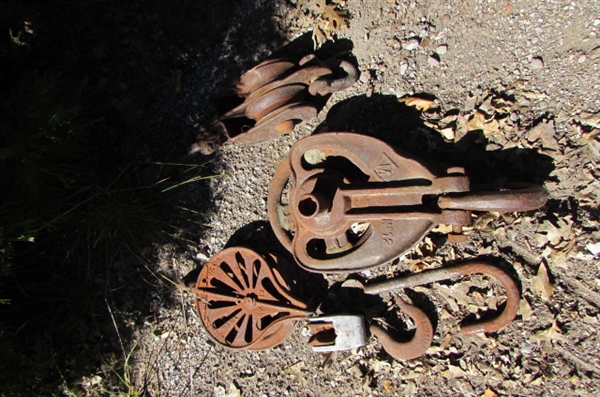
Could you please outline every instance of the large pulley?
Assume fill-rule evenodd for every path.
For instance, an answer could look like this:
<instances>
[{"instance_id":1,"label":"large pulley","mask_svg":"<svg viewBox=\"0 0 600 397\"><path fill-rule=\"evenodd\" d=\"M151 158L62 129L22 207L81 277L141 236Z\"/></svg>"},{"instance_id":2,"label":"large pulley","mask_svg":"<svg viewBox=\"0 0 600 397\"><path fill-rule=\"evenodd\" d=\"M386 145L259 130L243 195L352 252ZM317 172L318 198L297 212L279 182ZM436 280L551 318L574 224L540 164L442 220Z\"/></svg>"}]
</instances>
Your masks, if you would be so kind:
<instances>
[{"instance_id":1,"label":"large pulley","mask_svg":"<svg viewBox=\"0 0 600 397\"><path fill-rule=\"evenodd\" d=\"M293 330L297 319L307 318L311 312L307 310L307 305L292 296L290 285L276 268L281 265L281 259L272 254L262 255L250 249L241 247L230 247L213 256L200 272L194 291L197 298L196 308L207 331L216 342L228 348L237 349L259 350L273 347L283 342Z\"/></svg>"},{"instance_id":2,"label":"large pulley","mask_svg":"<svg viewBox=\"0 0 600 397\"><path fill-rule=\"evenodd\" d=\"M375 138L351 133L323 133L300 140L291 149L289 155L277 170L270 185L267 204L269 219L276 235L284 246L292 253L300 266L307 270L319 272L345 272L359 270L386 263L412 248L437 224L446 224L460 227L471 224L470 210L505 211L525 211L538 208L546 202L547 194L541 187L530 187L514 192L470 193L469 178L458 169L450 169L447 175L437 176L419 162Z\"/></svg>"}]
</instances>

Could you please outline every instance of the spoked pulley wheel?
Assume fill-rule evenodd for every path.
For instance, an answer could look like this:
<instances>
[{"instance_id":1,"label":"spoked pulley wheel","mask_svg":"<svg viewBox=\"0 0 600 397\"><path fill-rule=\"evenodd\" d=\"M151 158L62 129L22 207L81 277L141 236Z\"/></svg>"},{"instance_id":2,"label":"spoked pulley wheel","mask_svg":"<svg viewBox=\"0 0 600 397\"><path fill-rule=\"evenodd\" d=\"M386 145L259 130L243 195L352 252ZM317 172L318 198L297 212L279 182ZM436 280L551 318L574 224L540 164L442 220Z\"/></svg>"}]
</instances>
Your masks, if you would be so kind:
<instances>
[{"instance_id":1,"label":"spoked pulley wheel","mask_svg":"<svg viewBox=\"0 0 600 397\"><path fill-rule=\"evenodd\" d=\"M282 259L272 255L262 255L248 248L238 247L230 247L213 256L199 274L194 292L197 297L197 310L206 329L214 340L225 347L236 349L260 350L276 346L284 341L293 330L296 320L309 317L311 312L307 310L307 305L291 295L290 286L275 267L282 265Z\"/></svg>"}]
</instances>

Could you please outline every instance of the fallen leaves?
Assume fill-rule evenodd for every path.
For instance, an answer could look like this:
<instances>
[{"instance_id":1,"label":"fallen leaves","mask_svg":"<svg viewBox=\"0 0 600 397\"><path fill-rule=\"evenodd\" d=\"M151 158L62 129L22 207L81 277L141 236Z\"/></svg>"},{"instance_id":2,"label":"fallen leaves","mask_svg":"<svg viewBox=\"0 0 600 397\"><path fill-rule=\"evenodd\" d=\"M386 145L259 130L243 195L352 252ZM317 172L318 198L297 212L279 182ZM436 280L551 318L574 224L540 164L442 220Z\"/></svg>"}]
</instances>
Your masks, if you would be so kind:
<instances>
[{"instance_id":1,"label":"fallen leaves","mask_svg":"<svg viewBox=\"0 0 600 397\"><path fill-rule=\"evenodd\" d=\"M284 372L290 375L296 379L299 383L303 384L303 385L307 383L307 381L305 377L303 372L307 370L306 365L304 361L301 360L285 369Z\"/></svg>"},{"instance_id":2,"label":"fallen leaves","mask_svg":"<svg viewBox=\"0 0 600 397\"><path fill-rule=\"evenodd\" d=\"M560 218L553 222L546 220L540 224L536 232L537 247L542 248L548 245L555 249L559 250L567 245L574 237L572 231L573 223L572 216L568 215L567 216Z\"/></svg>"},{"instance_id":3,"label":"fallen leaves","mask_svg":"<svg viewBox=\"0 0 600 397\"><path fill-rule=\"evenodd\" d=\"M467 377L469 374L469 372L465 371L458 366L453 365L449 365L447 370L441 372L440 375L445 378L448 379L454 379L458 378Z\"/></svg>"},{"instance_id":4,"label":"fallen leaves","mask_svg":"<svg viewBox=\"0 0 600 397\"><path fill-rule=\"evenodd\" d=\"M343 0L299 0L295 18L300 29L312 29L312 38L315 50L329 40L333 40L335 33L348 27L350 16L347 10L343 8Z\"/></svg>"},{"instance_id":5,"label":"fallen leaves","mask_svg":"<svg viewBox=\"0 0 600 397\"><path fill-rule=\"evenodd\" d=\"M480 111L475 111L471 118L467 123L467 132L479 130L483 132L484 136L488 137L492 136L496 134L500 131L500 122L497 120L492 118L488 119L484 113Z\"/></svg>"},{"instance_id":6,"label":"fallen leaves","mask_svg":"<svg viewBox=\"0 0 600 397\"><path fill-rule=\"evenodd\" d=\"M544 301L548 301L551 297L556 287L551 284L549 275L546 266L542 262L538 269L537 274L533 277L532 284L533 289L537 296L541 297Z\"/></svg>"},{"instance_id":7,"label":"fallen leaves","mask_svg":"<svg viewBox=\"0 0 600 397\"><path fill-rule=\"evenodd\" d=\"M502 91L482 91L467 98L461 109L452 109L444 113L439 112L436 99L426 99L409 96L399 100L424 112L421 116L425 125L439 132L446 142L455 143L459 141L470 132L479 132L492 148L509 148L514 147L537 148L542 151L562 155L561 150L565 142L559 140L554 119L546 118L536 122L533 126L522 120L521 112L533 101L540 101L547 98L547 94L522 90L512 87ZM582 137L583 144L590 142L590 150L596 150L600 157L600 139L596 133ZM586 128L591 128L589 124L596 125L596 119L589 116L585 119L588 124Z\"/></svg>"},{"instance_id":8,"label":"fallen leaves","mask_svg":"<svg viewBox=\"0 0 600 397\"><path fill-rule=\"evenodd\" d=\"M417 97L411 96L400 98L399 97L398 102L403 103L409 106L415 107L417 110L425 112L429 110L434 104L434 100L432 99Z\"/></svg>"},{"instance_id":9,"label":"fallen leaves","mask_svg":"<svg viewBox=\"0 0 600 397\"><path fill-rule=\"evenodd\" d=\"M522 298L519 303L519 315L520 313L522 319L526 321L527 320L531 318L533 314L533 310L528 302L525 298Z\"/></svg>"},{"instance_id":10,"label":"fallen leaves","mask_svg":"<svg viewBox=\"0 0 600 397\"><path fill-rule=\"evenodd\" d=\"M592 114L583 112L575 121L576 125L580 129L581 137L578 143L587 148L592 156L596 160L600 160L600 112Z\"/></svg>"}]
</instances>

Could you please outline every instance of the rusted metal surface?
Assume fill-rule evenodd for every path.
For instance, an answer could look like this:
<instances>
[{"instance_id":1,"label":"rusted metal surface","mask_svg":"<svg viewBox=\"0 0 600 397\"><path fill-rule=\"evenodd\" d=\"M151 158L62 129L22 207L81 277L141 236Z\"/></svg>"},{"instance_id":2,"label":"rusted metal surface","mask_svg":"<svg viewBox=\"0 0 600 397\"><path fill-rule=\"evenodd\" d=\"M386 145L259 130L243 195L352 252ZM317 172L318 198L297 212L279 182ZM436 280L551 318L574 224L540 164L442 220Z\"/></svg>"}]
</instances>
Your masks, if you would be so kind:
<instances>
[{"instance_id":1,"label":"rusted metal surface","mask_svg":"<svg viewBox=\"0 0 600 397\"><path fill-rule=\"evenodd\" d=\"M359 76L359 71L353 64L345 60L335 59L321 61L313 56L304 58L297 67L289 61L279 59L267 60L244 74L240 79L234 90L242 103L225 112L207 125L200 128L197 142L191 146L190 153L198 152L209 154L227 142L235 142L247 144L262 142L292 131L295 125L316 116L318 110L315 99L347 88L356 82Z\"/></svg>"},{"instance_id":2,"label":"rusted metal surface","mask_svg":"<svg viewBox=\"0 0 600 397\"><path fill-rule=\"evenodd\" d=\"M367 342L369 333L377 338L385 351L397 360L409 360L422 356L431 344L434 330L430 317L418 307L406 303L399 297L395 298L396 306L415 322L415 333L409 341L398 341L391 332L375 322L368 323L363 314L341 314L313 317L306 304L293 296L290 290L290 283L283 278L277 269L282 265L281 259L271 254L263 256L256 251L241 247L233 247L224 250L212 257L199 274L196 284L192 289L197 298L196 306L201 319L207 331L218 344L233 349L258 350L270 348L282 343L292 332L297 321L303 319L309 319L308 327L312 334L309 343L315 352L326 352L352 349L364 346ZM365 284L353 279L348 280L342 284L342 288L357 288L370 295L392 292L405 288L477 274L488 276L503 286L506 296L504 307L497 317L461 326L461 331L465 336L481 332L496 332L507 326L515 317L519 307L520 291L516 282L506 271L489 263L481 262L468 262L461 264L424 271L416 274Z\"/></svg>"},{"instance_id":3,"label":"rusted metal surface","mask_svg":"<svg viewBox=\"0 0 600 397\"><path fill-rule=\"evenodd\" d=\"M275 233L285 248L292 253L300 266L310 271L321 272L343 272L359 270L386 263L412 248L437 224L453 225L459 236L462 227L471 224L471 210L501 211L531 210L542 206L548 197L541 187L532 187L514 192L497 192L478 194L470 192L469 178L456 168L449 169L447 175L435 175L419 162L374 138L351 133L324 133L300 140L292 147L288 156L276 171L269 188L267 208L270 221Z\"/></svg>"},{"instance_id":4,"label":"rusted metal surface","mask_svg":"<svg viewBox=\"0 0 600 397\"><path fill-rule=\"evenodd\" d=\"M481 192L471 192L467 195L439 197L438 204L440 208L462 210L477 211L515 212L535 210L543 206L546 202L548 198L547 193L542 186L526 185L510 190L491 191Z\"/></svg>"},{"instance_id":5,"label":"rusted metal surface","mask_svg":"<svg viewBox=\"0 0 600 397\"><path fill-rule=\"evenodd\" d=\"M506 296L504 307L496 317L486 320L461 326L461 332L464 336L482 332L492 332L499 331L510 323L516 315L519 307L520 297L520 291L516 282L507 272L492 264L484 262L468 262L456 265L423 271L419 273L366 284L354 279L347 280L342 284L342 288L362 290L364 293L372 295L396 291L404 288L417 286L442 281L451 280L475 274L481 274L491 278L503 286ZM374 322L369 325L370 334L376 337L386 352L396 359L401 360L410 360L422 356L432 343L434 331L433 323L427 314L416 306L405 303L401 298L396 297L395 302L399 309L414 321L414 334L410 340L401 342L396 339L391 331L386 329Z\"/></svg>"},{"instance_id":6,"label":"rusted metal surface","mask_svg":"<svg viewBox=\"0 0 600 397\"><path fill-rule=\"evenodd\" d=\"M378 294L395 291L400 289L422 285L447 280L452 280L474 274L481 274L489 277L501 284L505 291L506 295L506 300L504 309L494 318L479 322L461 326L461 332L465 335L469 335L481 332L495 332L505 327L513 320L517 313L519 307L520 297L520 290L515 280L504 270L492 264L484 262L467 262L460 264L423 271L418 273L369 284L363 286L364 292L368 294Z\"/></svg>"},{"instance_id":7,"label":"rusted metal surface","mask_svg":"<svg viewBox=\"0 0 600 397\"><path fill-rule=\"evenodd\" d=\"M283 342L293 330L296 320L309 317L311 313L305 304L292 296L289 285L277 270L277 264L282 260L272 255L261 255L257 252L244 247L231 247L220 252L210 259L200 273L193 291L197 298L196 308L207 331L216 342L228 348L237 349L259 350L273 347Z\"/></svg>"},{"instance_id":8,"label":"rusted metal surface","mask_svg":"<svg viewBox=\"0 0 600 397\"><path fill-rule=\"evenodd\" d=\"M427 314L417 307L406 303L400 298L396 296L396 305L415 322L415 332L410 341L400 342L391 337L390 333L377 324L371 324L369 328L371 334L376 337L383 348L389 355L398 360L411 360L420 357L425 354L427 350L431 345L433 339L434 329L432 322Z\"/></svg>"}]
</instances>

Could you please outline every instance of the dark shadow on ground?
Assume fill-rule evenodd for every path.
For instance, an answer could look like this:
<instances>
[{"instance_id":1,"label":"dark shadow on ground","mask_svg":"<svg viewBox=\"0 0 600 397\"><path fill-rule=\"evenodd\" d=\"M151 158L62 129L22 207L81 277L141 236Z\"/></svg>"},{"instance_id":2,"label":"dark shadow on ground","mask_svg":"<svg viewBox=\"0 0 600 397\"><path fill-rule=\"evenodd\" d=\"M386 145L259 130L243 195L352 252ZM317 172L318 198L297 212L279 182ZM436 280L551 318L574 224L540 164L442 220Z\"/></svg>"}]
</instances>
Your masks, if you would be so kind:
<instances>
[{"instance_id":1,"label":"dark shadow on ground","mask_svg":"<svg viewBox=\"0 0 600 397\"><path fill-rule=\"evenodd\" d=\"M43 184L44 189L27 199L4 194L2 201L2 249L9 247L10 272L0 279L0 298L10 299L10 303L1 305L0 343L3 353L0 395L57 395L59 387L70 388L90 373L110 378L123 369L123 359L132 346L132 330L160 307L172 305L172 289L153 270L157 243L168 242L183 228L182 237L200 234L204 217L213 211L208 183L195 179L214 174L220 160L218 155L171 165L174 154L189 142L199 122L210 115L209 100L219 83L239 74L280 45L281 40L270 21L278 2L217 0L202 1L178 0L123 1L105 0L84 2L54 1L4 2L0 4L0 65L2 104L6 104L19 83L30 84L32 75L53 77L49 86L74 115L68 121L72 127L85 122L80 134L73 132L60 138L69 145L56 146L58 141L35 135L40 131L51 134L63 125L51 124L53 131L35 124L31 111L15 114L13 105L1 108L6 127L0 140L0 149L14 149L17 142L32 158L52 152L48 174L59 177ZM2 163L2 191L16 187L24 180L9 163ZM40 211L29 230L7 224L8 214L23 214L16 222L31 222L32 208ZM30 134L43 142L29 141L21 130L8 131L20 140L7 139L8 128L23 125L22 120L32 123ZM35 95L27 104L51 121L55 107L38 109ZM73 152L58 153L58 148L74 148ZM66 168L52 169L63 162ZM43 106L53 105L51 97Z\"/></svg>"},{"instance_id":2,"label":"dark shadow on ground","mask_svg":"<svg viewBox=\"0 0 600 397\"><path fill-rule=\"evenodd\" d=\"M481 133L475 132L469 133L456 143L446 143L438 132L426 126L421 117L421 112L414 108L398 102L396 96L376 94L370 97L364 95L351 98L335 105L329 112L325 121L314 132L354 132L375 137L414 156L432 169L441 174L449 167L458 166L464 167L473 184L493 184L501 187L504 182L518 182L541 183L548 178L553 169L552 158L531 149L514 148L503 150L486 151L487 140Z\"/></svg>"}]
</instances>

